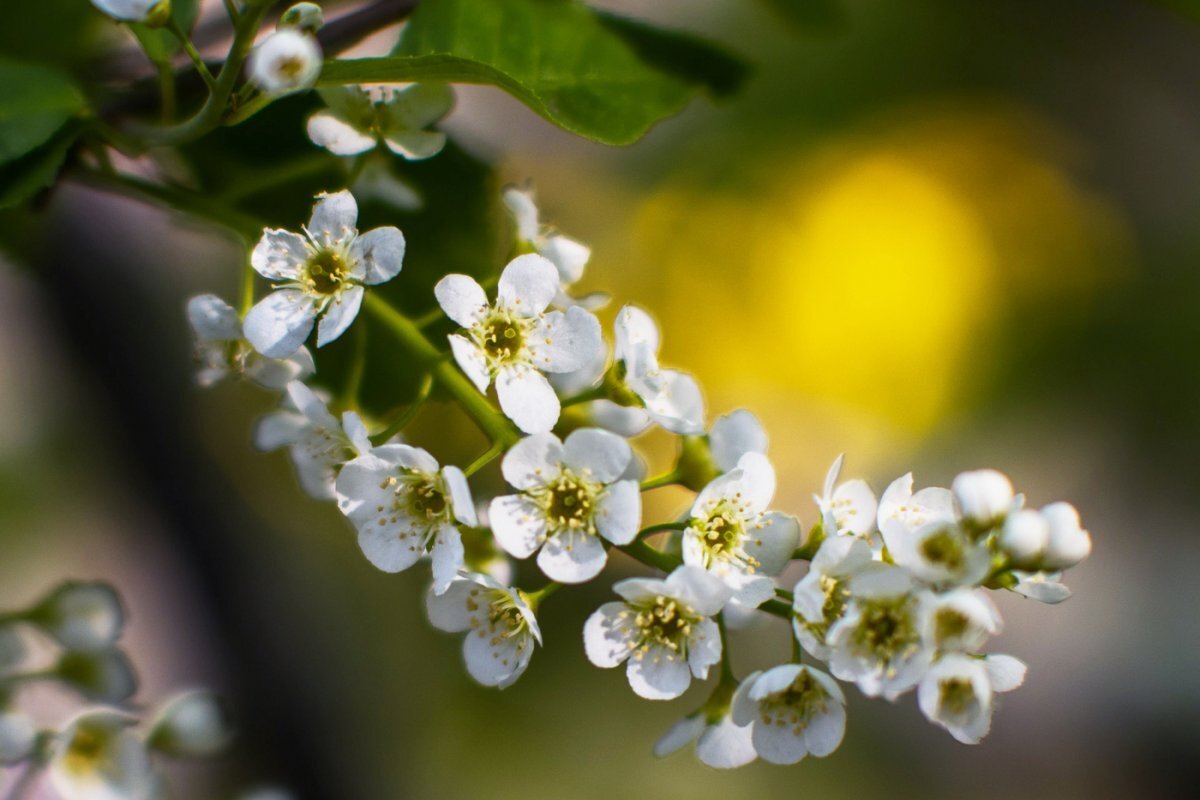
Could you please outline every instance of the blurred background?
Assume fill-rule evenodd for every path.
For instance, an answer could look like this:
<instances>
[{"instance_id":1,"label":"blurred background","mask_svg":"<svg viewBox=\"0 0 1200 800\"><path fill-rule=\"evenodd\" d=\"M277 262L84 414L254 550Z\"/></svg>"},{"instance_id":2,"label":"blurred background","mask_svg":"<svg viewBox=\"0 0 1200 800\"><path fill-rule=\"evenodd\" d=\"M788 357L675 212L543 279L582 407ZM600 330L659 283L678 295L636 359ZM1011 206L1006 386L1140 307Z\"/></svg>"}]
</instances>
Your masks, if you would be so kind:
<instances>
[{"instance_id":1,"label":"blurred background","mask_svg":"<svg viewBox=\"0 0 1200 800\"><path fill-rule=\"evenodd\" d=\"M69 184L51 195L37 224L8 217L0 227L0 601L20 607L63 577L106 578L121 586L133 615L126 640L144 675L143 699L199 684L228 692L243 735L215 766L174 766L180 798L224 797L253 781L285 784L300 798L711 798L816 795L824 798L1191 797L1200 778L1200 505L1196 452L1200 435L1200 26L1187 7L1136 0L999 0L995 2L848 0L631 0L595 4L719 39L755 64L745 92L729 103L694 105L631 148L601 148L561 132L496 90L464 86L446 128L458 145L435 166L399 165L434 211L463 206L460 229L442 231L400 214L413 257L435 235L484 273L502 264L503 247L463 249L474 240L503 242L504 217L494 202L503 183L533 181L546 218L594 248L585 287L614 294L604 322L626 301L651 309L664 325L664 360L695 372L706 388L710 416L747 406L765 420L781 482L776 505L814 522L812 495L835 455L847 452L847 477L865 477L877 491L911 468L919 485L947 485L957 471L989 465L1007 472L1035 506L1061 499L1075 503L1094 539L1094 555L1066 578L1076 596L1054 608L1006 595L997 599L1008 626L993 646L1030 664L1026 686L1005 698L984 744L968 748L923 720L911 694L892 705L850 692L848 736L836 755L783 769L759 764L722 774L684 754L656 762L649 749L661 732L705 699L702 687L670 704L637 700L618 671L595 670L584 659L579 628L616 577L639 568L616 558L605 580L557 596L544 607L545 644L520 682L502 693L475 686L460 666L458 637L438 634L423 619L424 570L386 576L366 563L338 510L301 495L284 455L255 453L248 433L273 398L244 384L194 389L183 303L200 290L235 296L244 250L233 236L134 201ZM434 404L414 426L413 440L464 460L481 449L477 433L445 404ZM788 657L786 629L768 624L736 634L739 671L768 666ZM254 198L296 227L323 177L315 175ZM285 146L267 136L283 115L238 133L249 152ZM689 502L683 490L654 492L647 519L673 514ZM461 201L438 169L477 187L482 200ZM652 467L670 466L666 441L645 442ZM409 285L398 302L426 308L432 298ZM501 488L494 467L481 474L478 494ZM395 31L364 45L364 53L386 50ZM390 213L365 209L366 228ZM428 266L431 284L453 259Z\"/></svg>"}]
</instances>

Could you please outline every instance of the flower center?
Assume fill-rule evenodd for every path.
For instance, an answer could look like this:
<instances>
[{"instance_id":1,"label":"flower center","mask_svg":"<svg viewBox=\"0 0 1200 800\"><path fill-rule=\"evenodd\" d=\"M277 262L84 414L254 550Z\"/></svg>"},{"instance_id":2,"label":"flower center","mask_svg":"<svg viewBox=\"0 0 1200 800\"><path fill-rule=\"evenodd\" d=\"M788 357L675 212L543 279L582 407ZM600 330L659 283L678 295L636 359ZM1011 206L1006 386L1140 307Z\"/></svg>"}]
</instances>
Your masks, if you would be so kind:
<instances>
[{"instance_id":1,"label":"flower center","mask_svg":"<svg viewBox=\"0 0 1200 800\"><path fill-rule=\"evenodd\" d=\"M804 621L805 627L822 641L831 624L842 616L850 594L844 582L828 575L821 575L819 584L824 593L825 601L822 607L822 619L815 621Z\"/></svg>"},{"instance_id":2,"label":"flower center","mask_svg":"<svg viewBox=\"0 0 1200 800\"><path fill-rule=\"evenodd\" d=\"M686 657L688 640L693 626L700 618L694 609L678 600L660 595L655 598L653 602L637 609L634 615L634 621L639 631L639 653L643 653L652 647L660 646L676 652Z\"/></svg>"},{"instance_id":3,"label":"flower center","mask_svg":"<svg viewBox=\"0 0 1200 800\"><path fill-rule=\"evenodd\" d=\"M529 337L533 324L533 320L512 315L501 310L495 310L486 318L476 325L472 332L477 345L483 349L490 363L495 367L525 359Z\"/></svg>"},{"instance_id":4,"label":"flower center","mask_svg":"<svg viewBox=\"0 0 1200 800\"><path fill-rule=\"evenodd\" d=\"M107 737L100 730L94 730L84 727L79 727L74 732L64 755L64 765L69 772L76 774L84 774L94 771L99 763L103 759Z\"/></svg>"},{"instance_id":5,"label":"flower center","mask_svg":"<svg viewBox=\"0 0 1200 800\"><path fill-rule=\"evenodd\" d=\"M953 529L948 526L924 538L920 545L921 554L930 562L941 566L952 571L959 571L965 563L965 554L962 541Z\"/></svg>"},{"instance_id":6,"label":"flower center","mask_svg":"<svg viewBox=\"0 0 1200 800\"><path fill-rule=\"evenodd\" d=\"M281 76L289 81L296 81L302 76L306 66L306 61L302 58L295 56L284 56L277 59L274 63L274 70L277 75Z\"/></svg>"},{"instance_id":7,"label":"flower center","mask_svg":"<svg viewBox=\"0 0 1200 800\"><path fill-rule=\"evenodd\" d=\"M915 652L920 647L920 635L915 623L913 611L915 601L908 597L903 597L864 601L862 619L854 632L854 645L859 654L870 657L882 663L888 663Z\"/></svg>"},{"instance_id":8,"label":"flower center","mask_svg":"<svg viewBox=\"0 0 1200 800\"><path fill-rule=\"evenodd\" d=\"M960 639L966 634L970 626L970 621L966 616L952 609L945 608L938 611L935 618L935 637L939 646L943 646L947 643Z\"/></svg>"},{"instance_id":9,"label":"flower center","mask_svg":"<svg viewBox=\"0 0 1200 800\"><path fill-rule=\"evenodd\" d=\"M807 670L802 670L787 688L764 699L760 705L761 719L764 724L784 727L791 725L794 734L799 735L809 725L813 718L826 711L829 695L823 686L811 676Z\"/></svg>"},{"instance_id":10,"label":"flower center","mask_svg":"<svg viewBox=\"0 0 1200 800\"><path fill-rule=\"evenodd\" d=\"M414 470L408 470L397 476L389 476L380 488L393 487L394 497L391 508L393 522L397 521L400 514L415 522L429 523L430 530L435 527L432 523L450 519L450 502L445 485L439 475L425 473Z\"/></svg>"},{"instance_id":11,"label":"flower center","mask_svg":"<svg viewBox=\"0 0 1200 800\"><path fill-rule=\"evenodd\" d=\"M940 682L940 697L939 704L942 710L956 716L962 716L968 714L978 703L972 683L968 680L961 678L952 678Z\"/></svg>"},{"instance_id":12,"label":"flower center","mask_svg":"<svg viewBox=\"0 0 1200 800\"><path fill-rule=\"evenodd\" d=\"M310 257L306 265L306 276L308 285L314 292L325 295L334 294L346 280L349 269L345 259L340 253L326 249L321 249Z\"/></svg>"},{"instance_id":13,"label":"flower center","mask_svg":"<svg viewBox=\"0 0 1200 800\"><path fill-rule=\"evenodd\" d=\"M536 497L544 511L548 526L552 532L580 530L590 534L595 534L595 526L593 517L597 496L601 489L600 485L582 478L569 470L564 469L558 478L544 486Z\"/></svg>"},{"instance_id":14,"label":"flower center","mask_svg":"<svg viewBox=\"0 0 1200 800\"><path fill-rule=\"evenodd\" d=\"M690 520L688 525L696 531L705 550L708 565L717 560L732 562L747 573L754 573L761 565L759 561L745 551L745 544L748 537L747 530L747 522L741 510L730 500L722 499L709 509L706 516Z\"/></svg>"}]
</instances>

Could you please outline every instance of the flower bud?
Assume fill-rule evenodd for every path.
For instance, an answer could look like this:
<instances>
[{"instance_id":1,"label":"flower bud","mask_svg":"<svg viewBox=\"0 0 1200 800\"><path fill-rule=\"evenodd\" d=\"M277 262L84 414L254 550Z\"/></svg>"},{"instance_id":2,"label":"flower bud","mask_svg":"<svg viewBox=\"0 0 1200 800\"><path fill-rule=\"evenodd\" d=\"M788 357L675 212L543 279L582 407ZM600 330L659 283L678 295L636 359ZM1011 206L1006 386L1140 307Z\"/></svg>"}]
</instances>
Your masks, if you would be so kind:
<instances>
[{"instance_id":1,"label":"flower bud","mask_svg":"<svg viewBox=\"0 0 1200 800\"><path fill-rule=\"evenodd\" d=\"M1091 541L1089 533L1081 528L1078 512L1070 503L1058 502L1045 507L1040 512L1049 524L1049 539L1043 560L1043 566L1053 569L1065 569L1076 565L1088 556L1091 550Z\"/></svg>"},{"instance_id":2,"label":"flower bud","mask_svg":"<svg viewBox=\"0 0 1200 800\"><path fill-rule=\"evenodd\" d=\"M130 698L137 691L137 677L131 663L122 651L113 649L99 652L78 652L70 651L62 655L56 667L58 677L87 698L99 702L120 703Z\"/></svg>"},{"instance_id":3,"label":"flower bud","mask_svg":"<svg viewBox=\"0 0 1200 800\"><path fill-rule=\"evenodd\" d=\"M33 748L36 737L36 732L30 719L25 715L17 712L3 711L0 715L0 764L6 765L18 763L28 757Z\"/></svg>"},{"instance_id":4,"label":"flower bud","mask_svg":"<svg viewBox=\"0 0 1200 800\"><path fill-rule=\"evenodd\" d=\"M322 10L317 4L309 2L302 2L292 6L284 12L280 19L279 28L293 28L305 33L313 34L323 26L324 22Z\"/></svg>"},{"instance_id":5,"label":"flower bud","mask_svg":"<svg viewBox=\"0 0 1200 800\"><path fill-rule=\"evenodd\" d=\"M47 768L50 783L59 798L139 798L164 796L153 792L157 781L149 756L143 744L132 729L138 720L125 714L107 709L89 709L78 715L54 739Z\"/></svg>"},{"instance_id":6,"label":"flower bud","mask_svg":"<svg viewBox=\"0 0 1200 800\"><path fill-rule=\"evenodd\" d=\"M315 84L322 68L322 53L315 37L295 29L283 28L270 35L255 48L249 60L249 79L265 93L277 95L309 88Z\"/></svg>"},{"instance_id":7,"label":"flower bud","mask_svg":"<svg viewBox=\"0 0 1200 800\"><path fill-rule=\"evenodd\" d=\"M224 748L231 738L232 732L225 709L215 694L206 690L195 690L182 693L168 701L159 712L148 736L148 743L151 748L171 755L202 757L214 755Z\"/></svg>"},{"instance_id":8,"label":"flower bud","mask_svg":"<svg viewBox=\"0 0 1200 800\"><path fill-rule=\"evenodd\" d=\"M171 13L171 5L170 0L91 0L92 4L103 13L115 19L125 22L133 22L142 23L152 27L159 27L166 23Z\"/></svg>"},{"instance_id":9,"label":"flower bud","mask_svg":"<svg viewBox=\"0 0 1200 800\"><path fill-rule=\"evenodd\" d=\"M981 527L989 527L1004 517L1012 507L1014 499L1013 489L1008 477L995 470L986 469L961 473L955 479L952 485L952 490L964 518Z\"/></svg>"},{"instance_id":10,"label":"flower bud","mask_svg":"<svg viewBox=\"0 0 1200 800\"><path fill-rule=\"evenodd\" d=\"M999 537L999 546L1018 566L1035 564L1048 545L1050 525L1041 513L1030 510L1020 510L1009 515L1005 521Z\"/></svg>"},{"instance_id":11,"label":"flower bud","mask_svg":"<svg viewBox=\"0 0 1200 800\"><path fill-rule=\"evenodd\" d=\"M125 621L125 613L119 596L110 585L100 582L72 582L63 584L30 613L29 621L39 626L68 649L88 652L108 649L120 637Z\"/></svg>"}]
</instances>

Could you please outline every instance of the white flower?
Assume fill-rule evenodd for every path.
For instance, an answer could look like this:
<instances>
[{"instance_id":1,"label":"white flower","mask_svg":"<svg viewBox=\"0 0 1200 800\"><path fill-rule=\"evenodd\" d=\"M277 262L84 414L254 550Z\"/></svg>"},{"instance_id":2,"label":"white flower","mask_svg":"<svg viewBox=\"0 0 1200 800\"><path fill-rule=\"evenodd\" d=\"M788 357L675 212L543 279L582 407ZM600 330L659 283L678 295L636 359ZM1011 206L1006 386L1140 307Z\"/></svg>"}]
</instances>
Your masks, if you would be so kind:
<instances>
[{"instance_id":1,"label":"white flower","mask_svg":"<svg viewBox=\"0 0 1200 800\"><path fill-rule=\"evenodd\" d=\"M170 0L91 0L92 4L99 10L112 18L127 22L142 22L165 21L166 17L170 12Z\"/></svg>"},{"instance_id":2,"label":"white flower","mask_svg":"<svg viewBox=\"0 0 1200 800\"><path fill-rule=\"evenodd\" d=\"M670 755L695 742L697 755L701 762L713 768L722 769L736 768L754 762L756 755L749 728L738 725L732 720L729 709L725 708L713 713L703 709L679 720L666 731L655 744L653 750L654 755L660 758Z\"/></svg>"},{"instance_id":3,"label":"white flower","mask_svg":"<svg viewBox=\"0 0 1200 800\"><path fill-rule=\"evenodd\" d=\"M398 90L380 87L340 86L318 91L328 108L313 115L307 123L307 132L313 142L339 156L357 155L373 149L381 142L395 154L411 160L430 158L442 150L446 141L445 134L427 129L447 114L454 105L454 91L444 83L420 83Z\"/></svg>"},{"instance_id":4,"label":"white flower","mask_svg":"<svg viewBox=\"0 0 1200 800\"><path fill-rule=\"evenodd\" d=\"M431 557L435 592L444 593L464 563L464 549L459 524L476 526L477 518L468 483L462 471L454 466L439 467L438 461L425 450L401 444L379 446L344 465L338 476L336 486L339 508L357 528L359 545L370 562L383 571L393 573L407 569L428 553Z\"/></svg>"},{"instance_id":5,"label":"white flower","mask_svg":"<svg viewBox=\"0 0 1200 800\"><path fill-rule=\"evenodd\" d=\"M681 435L701 435L704 431L704 402L699 386L693 377L680 371L660 368L658 361L660 338L657 326L647 312L627 304L618 314L614 324L615 338L614 359L622 364L625 385L641 400L652 419L666 430Z\"/></svg>"},{"instance_id":6,"label":"white flower","mask_svg":"<svg viewBox=\"0 0 1200 800\"><path fill-rule=\"evenodd\" d=\"M809 567L808 573L794 588L793 608L794 612L793 629L798 640L808 653L825 661L829 660L830 650L826 643L826 635L830 627L842 616L849 598L849 579L875 564L869 546L862 540L852 536L836 536L822 542Z\"/></svg>"},{"instance_id":7,"label":"white flower","mask_svg":"<svg viewBox=\"0 0 1200 800\"><path fill-rule=\"evenodd\" d=\"M268 358L257 352L243 336L241 319L230 305L215 295L208 294L193 297L188 301L187 314L194 334L197 359L202 366L196 377L199 386L208 387L231 375L242 375L266 389L281 390L292 380L302 380L314 373L315 367L310 351L302 346L286 359Z\"/></svg>"},{"instance_id":8,"label":"white flower","mask_svg":"<svg viewBox=\"0 0 1200 800\"><path fill-rule=\"evenodd\" d=\"M503 192L503 201L516 223L516 233L519 244L546 258L553 263L558 272L561 285L553 304L562 307L570 307L578 302L564 293L563 289L581 280L591 253L590 248L541 224L532 191L509 187ZM608 297L594 295L584 299L585 307L594 308L606 301Z\"/></svg>"},{"instance_id":9,"label":"white flower","mask_svg":"<svg viewBox=\"0 0 1200 800\"><path fill-rule=\"evenodd\" d=\"M733 697L732 716L736 724L749 727L754 750L766 761L776 764L795 764L810 754L816 757L828 756L840 745L845 729L845 697L837 683L825 673L808 666L789 664L748 675Z\"/></svg>"},{"instance_id":10,"label":"white flower","mask_svg":"<svg viewBox=\"0 0 1200 800\"><path fill-rule=\"evenodd\" d=\"M426 607L431 623L442 631L467 633L462 647L468 673L482 685L504 688L515 682L528 666L535 646L541 644L541 633L533 610L521 590L508 588L483 575L466 573L453 581L448 590L441 594L428 593Z\"/></svg>"},{"instance_id":11,"label":"white flower","mask_svg":"<svg viewBox=\"0 0 1200 800\"><path fill-rule=\"evenodd\" d=\"M766 454L768 445L768 436L757 418L751 411L739 409L715 419L708 436L711 455L716 466L722 472L728 472L736 468L741 457L748 453Z\"/></svg>"},{"instance_id":12,"label":"white flower","mask_svg":"<svg viewBox=\"0 0 1200 800\"><path fill-rule=\"evenodd\" d=\"M1086 558L1091 552L1091 541L1089 533L1081 527L1077 510L1069 503L1057 502L1043 508L1040 512L1049 524L1049 539L1041 564L1048 569L1059 570L1074 566Z\"/></svg>"},{"instance_id":13,"label":"white flower","mask_svg":"<svg viewBox=\"0 0 1200 800\"><path fill-rule=\"evenodd\" d=\"M22 713L0 709L0 765L9 765L19 763L30 755L33 749L36 737L36 731L30 718Z\"/></svg>"},{"instance_id":14,"label":"white flower","mask_svg":"<svg viewBox=\"0 0 1200 800\"><path fill-rule=\"evenodd\" d=\"M127 656L117 648L98 651L67 651L60 656L55 668L55 674L62 680L88 699L100 702L121 703L133 696L137 689L137 676Z\"/></svg>"},{"instance_id":15,"label":"white flower","mask_svg":"<svg viewBox=\"0 0 1200 800\"><path fill-rule=\"evenodd\" d=\"M925 638L941 652L955 651L969 653L975 653L981 650L988 638L1000 632L1002 624L998 611L987 595L980 590L958 588L932 597L925 607Z\"/></svg>"},{"instance_id":16,"label":"white flower","mask_svg":"<svg viewBox=\"0 0 1200 800\"><path fill-rule=\"evenodd\" d=\"M1014 564L1026 566L1038 564L1046 549L1049 542L1050 525L1046 518L1035 510L1016 510L1007 516L1001 529L997 542L1002 551L1008 555Z\"/></svg>"},{"instance_id":17,"label":"white flower","mask_svg":"<svg viewBox=\"0 0 1200 800\"><path fill-rule=\"evenodd\" d=\"M266 94L279 95L309 88L314 85L322 70L322 52L319 44L313 35L291 28L281 28L270 35L255 47L248 61L248 76L250 81Z\"/></svg>"},{"instance_id":18,"label":"white flower","mask_svg":"<svg viewBox=\"0 0 1200 800\"><path fill-rule=\"evenodd\" d=\"M594 577L604 568L608 557L602 539L617 545L626 545L637 536L641 518L641 500L637 481L621 479L633 455L627 442L617 435L598 429L580 429L571 433L564 443L549 432L524 438L511 448L502 462L503 477L521 493L496 497L489 508L489 519L497 540L505 550L516 558L527 558L540 548L537 564L550 579L565 583L581 583Z\"/></svg>"},{"instance_id":19,"label":"white flower","mask_svg":"<svg viewBox=\"0 0 1200 800\"><path fill-rule=\"evenodd\" d=\"M992 717L994 693L1010 691L1018 687L1023 681L1026 669L1024 664L1011 656L995 655L979 658L957 654L950 654L942 657L931 667L921 682L918 691L918 704L923 714L931 721L947 729L958 741L968 744L976 744L989 732Z\"/></svg>"},{"instance_id":20,"label":"white flower","mask_svg":"<svg viewBox=\"0 0 1200 800\"><path fill-rule=\"evenodd\" d=\"M294 381L287 385L288 404L294 407L269 414L261 419L255 429L254 441L257 448L266 452L287 446L303 490L316 499L326 500L335 498L335 480L338 468L357 454L368 452L371 446L366 429L358 415L353 412L345 412L340 423L329 410L323 400L302 382Z\"/></svg>"},{"instance_id":21,"label":"white flower","mask_svg":"<svg viewBox=\"0 0 1200 800\"><path fill-rule=\"evenodd\" d=\"M131 730L136 720L116 711L90 710L76 717L54 740L48 767L50 782L61 800L143 800L152 796L157 782L145 745Z\"/></svg>"},{"instance_id":22,"label":"white flower","mask_svg":"<svg viewBox=\"0 0 1200 800\"><path fill-rule=\"evenodd\" d=\"M30 612L29 619L43 629L67 649L85 652L95 652L109 649L120 636L124 626L126 615L120 598L110 585L100 582L79 582L71 581L63 584Z\"/></svg>"},{"instance_id":23,"label":"white flower","mask_svg":"<svg viewBox=\"0 0 1200 800\"><path fill-rule=\"evenodd\" d=\"M849 583L850 597L842 617L829 629L826 639L831 651L829 665L833 675L841 680L855 682L863 693L872 697L882 695L891 701L916 685L932 660L932 649L923 637L924 608L931 598L928 592L916 590L911 575L901 567L882 566L855 576Z\"/></svg>"},{"instance_id":24,"label":"white flower","mask_svg":"<svg viewBox=\"0 0 1200 800\"><path fill-rule=\"evenodd\" d=\"M910 569L919 579L932 584L952 583L966 585L977 583L986 576L990 567L990 554L986 546L960 524L953 494L948 490L936 487L925 488L914 494L912 490L912 477L911 472L893 482L881 497L878 512L878 525L889 553L896 563Z\"/></svg>"},{"instance_id":25,"label":"white flower","mask_svg":"<svg viewBox=\"0 0 1200 800\"><path fill-rule=\"evenodd\" d=\"M908 473L894 481L885 491L878 502L877 524L890 550L893 539L898 541L910 536L918 529L930 523L956 520L953 494L949 490L938 487L928 487L913 494L913 473Z\"/></svg>"},{"instance_id":26,"label":"white flower","mask_svg":"<svg viewBox=\"0 0 1200 800\"><path fill-rule=\"evenodd\" d=\"M963 518L976 528L988 529L1000 522L1013 507L1015 498L1012 485L1008 477L992 468L961 473L954 480L951 488Z\"/></svg>"},{"instance_id":27,"label":"white flower","mask_svg":"<svg viewBox=\"0 0 1200 800\"><path fill-rule=\"evenodd\" d=\"M219 752L229 743L233 733L223 706L215 694L207 690L192 690L180 694L166 702L159 711L151 725L147 743L152 749L172 755L200 757L210 756Z\"/></svg>"},{"instance_id":28,"label":"white flower","mask_svg":"<svg viewBox=\"0 0 1200 800\"><path fill-rule=\"evenodd\" d=\"M495 380L501 410L525 433L547 433L557 421L561 410L559 399L543 373L571 372L585 366L603 346L598 319L580 307L570 307L566 312L546 311L558 288L558 278L553 264L539 255L528 254L517 257L506 266L499 279L497 300L489 305L483 288L471 277L454 273L445 277L434 287L437 298L446 315L466 329L465 335L455 334L448 337L456 362L481 393Z\"/></svg>"},{"instance_id":29,"label":"white flower","mask_svg":"<svg viewBox=\"0 0 1200 800\"><path fill-rule=\"evenodd\" d=\"M1061 582L1061 572L1032 572L1013 570L1012 574L1017 579L1017 583L1011 590L1036 601L1048 604L1056 604L1062 602L1071 596L1071 590Z\"/></svg>"},{"instance_id":30,"label":"white flower","mask_svg":"<svg viewBox=\"0 0 1200 800\"><path fill-rule=\"evenodd\" d=\"M324 24L324 17L321 7L311 2L302 2L291 6L280 17L279 26L295 28L308 33L316 33Z\"/></svg>"},{"instance_id":31,"label":"white flower","mask_svg":"<svg viewBox=\"0 0 1200 800\"><path fill-rule=\"evenodd\" d=\"M612 588L625 600L606 603L590 616L584 627L585 650L590 661L601 668L614 668L627 661L627 678L634 692L645 699L668 700L680 696L687 690L693 676L700 679L707 677L709 668L719 662L722 648L718 625L710 618L720 612L732 594L726 584L699 568L684 564L664 579L629 578L618 582Z\"/></svg>"},{"instance_id":32,"label":"white flower","mask_svg":"<svg viewBox=\"0 0 1200 800\"><path fill-rule=\"evenodd\" d=\"M395 227L380 227L359 236L357 225L358 205L349 191L319 196L304 236L280 229L267 229L251 255L251 265L260 274L279 285L248 312L244 322L245 336L260 353L273 358L284 358L295 352L306 340L319 316L318 348L338 338L356 318L366 286L387 282L400 272L405 251L405 236Z\"/></svg>"},{"instance_id":33,"label":"white flower","mask_svg":"<svg viewBox=\"0 0 1200 800\"><path fill-rule=\"evenodd\" d=\"M844 460L844 454L839 454L827 472L822 495L814 498L822 514L822 524L827 538L837 534L854 536L865 540L877 556L881 553L883 545L882 537L877 535L876 518L878 506L874 493L864 480L858 479L838 483Z\"/></svg>"},{"instance_id":34,"label":"white flower","mask_svg":"<svg viewBox=\"0 0 1200 800\"><path fill-rule=\"evenodd\" d=\"M754 608L774 596L774 582L770 576L779 574L788 563L799 539L800 529L796 520L786 514L766 511L775 491L775 473L768 459L759 453L747 453L739 460L735 469L713 480L699 494L692 507L683 536L683 563L705 569L729 585L736 603Z\"/></svg>"}]
</instances>

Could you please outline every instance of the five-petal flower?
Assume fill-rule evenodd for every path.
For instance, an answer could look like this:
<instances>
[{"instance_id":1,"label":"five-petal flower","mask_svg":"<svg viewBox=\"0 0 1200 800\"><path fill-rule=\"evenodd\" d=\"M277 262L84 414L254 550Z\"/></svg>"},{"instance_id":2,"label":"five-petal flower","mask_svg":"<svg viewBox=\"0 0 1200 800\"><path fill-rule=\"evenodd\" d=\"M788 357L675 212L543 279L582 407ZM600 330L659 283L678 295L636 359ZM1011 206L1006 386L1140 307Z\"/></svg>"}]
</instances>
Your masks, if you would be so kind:
<instances>
[{"instance_id":1,"label":"five-petal flower","mask_svg":"<svg viewBox=\"0 0 1200 800\"><path fill-rule=\"evenodd\" d=\"M444 133L426 130L447 114L454 105L454 91L444 83L418 83L399 90L392 88L349 86L332 87L318 91L328 108L313 115L307 123L307 132L313 142L339 156L357 155L373 149L381 142L393 153L409 160L418 160L432 157L441 151L447 141Z\"/></svg>"},{"instance_id":2,"label":"five-petal flower","mask_svg":"<svg viewBox=\"0 0 1200 800\"><path fill-rule=\"evenodd\" d=\"M846 717L843 691L830 676L807 665L787 664L749 675L738 688L732 703L732 719L735 724L749 727L754 751L766 761L776 764L795 764L808 755L824 757L836 750L844 735Z\"/></svg>"},{"instance_id":3,"label":"five-petal flower","mask_svg":"<svg viewBox=\"0 0 1200 800\"><path fill-rule=\"evenodd\" d=\"M291 380L304 380L316 370L310 351L302 346L287 358L269 358L256 351L243 336L241 319L230 305L215 295L207 294L194 297L188 301L187 310L195 341L197 359L201 365L196 377L197 383L205 387L213 385L230 375L241 375L263 388L281 391Z\"/></svg>"}]
</instances>

